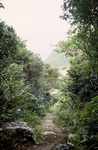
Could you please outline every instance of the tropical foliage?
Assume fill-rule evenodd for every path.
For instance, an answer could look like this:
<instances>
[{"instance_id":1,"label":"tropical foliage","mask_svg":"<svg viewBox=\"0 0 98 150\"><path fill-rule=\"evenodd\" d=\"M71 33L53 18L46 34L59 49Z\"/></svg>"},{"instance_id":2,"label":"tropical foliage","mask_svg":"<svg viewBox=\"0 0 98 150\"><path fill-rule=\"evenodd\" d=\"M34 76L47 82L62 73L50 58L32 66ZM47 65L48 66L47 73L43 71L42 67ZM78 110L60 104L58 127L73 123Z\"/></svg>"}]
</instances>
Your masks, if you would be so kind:
<instances>
[{"instance_id":1,"label":"tropical foliage","mask_svg":"<svg viewBox=\"0 0 98 150\"><path fill-rule=\"evenodd\" d=\"M40 124L40 118L45 115L50 106L59 100L57 112L58 117L56 122L63 127L69 129L74 135L74 137L66 140L63 144L59 145L57 149L81 150L85 150L98 149L98 84L98 43L97 45L98 37L98 2L95 0L64 0L63 9L64 15L60 17L64 19L70 21L71 25L73 26L73 30L68 32L68 41L60 41L56 46L55 51L61 53L68 58L70 57L70 68L66 77L62 78L62 85L58 78L59 76L58 69L51 68L51 66L47 64L44 64L39 56L27 50L26 46L26 42L19 38L12 27L7 26L2 20L0 23L0 59L1 63L0 70L0 126L5 123L11 121L16 120L20 120L25 121L32 125L33 129L38 124ZM61 94L59 97L59 93L55 95L51 95L50 91L52 87L61 90ZM1 2L0 7L4 8Z\"/></svg>"},{"instance_id":2,"label":"tropical foliage","mask_svg":"<svg viewBox=\"0 0 98 150\"><path fill-rule=\"evenodd\" d=\"M1 20L0 25L0 60L1 62L0 73L0 122L1 126L4 122L18 119L19 120L23 120L29 122L33 127L38 123L40 122L39 119L35 119L45 114L47 108L49 108L49 100L51 100L51 97L49 93L51 88L51 86L55 88L55 84L58 79L58 74L59 76L58 70L56 69L51 68L50 66L43 63L39 56L27 50L26 46L25 41L23 41L18 37L13 28L8 26L3 22ZM47 88L45 87L49 84Z\"/></svg>"},{"instance_id":3,"label":"tropical foliage","mask_svg":"<svg viewBox=\"0 0 98 150\"><path fill-rule=\"evenodd\" d=\"M66 77L63 78L63 85L61 89L62 91L62 99L57 112L58 116L58 118L57 122L61 124L64 127L66 127L70 129L75 135L75 137L71 140L69 141L73 143L70 147L68 143L68 145L66 149L66 144L65 145L65 150L69 147L69 149L82 150L87 149L91 150L92 149L97 149L98 147L97 143L98 141L98 86L98 46L97 42L98 38L97 39L98 28L97 23L98 19L97 14L98 16L98 3L97 1L77 0L79 1L73 0L65 0L63 6L64 16L61 17L64 19L69 19L74 27L74 30L68 32L68 40L66 41L60 41L56 46L56 51L66 53L64 54L71 57L70 61L71 65L71 66ZM64 144L63 147L64 149Z\"/></svg>"}]
</instances>

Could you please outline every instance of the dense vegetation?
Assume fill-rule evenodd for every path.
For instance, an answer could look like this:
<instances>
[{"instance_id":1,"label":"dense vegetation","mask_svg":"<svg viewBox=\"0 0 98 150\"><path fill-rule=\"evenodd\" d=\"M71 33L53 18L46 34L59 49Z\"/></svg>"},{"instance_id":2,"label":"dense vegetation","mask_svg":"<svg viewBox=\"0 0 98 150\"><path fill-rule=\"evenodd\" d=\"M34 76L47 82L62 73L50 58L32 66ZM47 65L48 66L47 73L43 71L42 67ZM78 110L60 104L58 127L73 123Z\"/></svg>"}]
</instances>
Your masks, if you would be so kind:
<instances>
[{"instance_id":1,"label":"dense vegetation","mask_svg":"<svg viewBox=\"0 0 98 150\"><path fill-rule=\"evenodd\" d=\"M35 125L40 123L40 121L39 117L45 115L46 109L48 109L50 104L49 103L50 99L51 101L51 96L49 91L54 87L54 88L59 86L59 83L55 84L58 79L58 69L54 69L49 66L49 65L45 64L41 61L40 57L27 50L26 46L25 41L22 41L16 34L13 28L8 26L2 21L0 23L0 59L1 63L0 72L0 119L0 125L8 121L18 120L22 120L27 122L31 124L33 128Z\"/></svg>"},{"instance_id":2,"label":"dense vegetation","mask_svg":"<svg viewBox=\"0 0 98 150\"><path fill-rule=\"evenodd\" d=\"M58 69L51 68L51 66L43 63L39 56L27 50L25 41L21 40L17 35L12 27L7 26L3 21L0 21L0 59L1 63L0 70L0 126L7 122L15 120L19 120L28 122L34 129L38 123L40 125L40 118L45 115L46 111L49 107L60 99L57 111L58 118L57 119L57 123L63 127L68 128L75 136L71 139L67 139L67 142L58 146L62 150L66 149L73 150L94 150L98 149L98 144L97 146L98 138L98 43L97 45L98 37L97 39L98 31L98 2L95 0L64 0L63 10L64 14L61 18L70 20L70 21L73 26L74 30L68 32L68 41L61 41L57 44L55 48L57 52L62 53L61 56L66 55L66 57L70 57L70 68L66 77L63 77L61 86L57 76L59 76ZM61 87L61 92L61 96L57 95L51 96L50 92L51 88L58 88ZM3 8L2 2L0 3L0 7ZM57 53L54 54L57 55Z\"/></svg>"},{"instance_id":3,"label":"dense vegetation","mask_svg":"<svg viewBox=\"0 0 98 150\"><path fill-rule=\"evenodd\" d=\"M66 67L68 69L70 67L69 58L64 55L63 53L59 53L55 51L52 51L48 57L46 58L45 62L49 64L53 67L55 67L61 69L65 68Z\"/></svg>"},{"instance_id":4,"label":"dense vegetation","mask_svg":"<svg viewBox=\"0 0 98 150\"><path fill-rule=\"evenodd\" d=\"M65 144L61 145L60 149L66 149L85 150L98 149L98 144L97 146L98 140L98 42L97 44L98 39L97 34L98 36L98 2L94 0L95 1L89 0L64 0L63 10L65 15L61 17L64 19L69 19L74 28L73 31L69 31L68 34L69 37L67 41L60 41L56 46L56 51L62 52L66 55L71 57L71 62L70 60L71 65L70 69L68 72L67 76L63 78L63 85L61 89L62 91L62 99L59 106L57 114L58 114L58 119L57 121L61 126L69 128L75 135L73 139L69 141L70 143Z\"/></svg>"}]
</instances>

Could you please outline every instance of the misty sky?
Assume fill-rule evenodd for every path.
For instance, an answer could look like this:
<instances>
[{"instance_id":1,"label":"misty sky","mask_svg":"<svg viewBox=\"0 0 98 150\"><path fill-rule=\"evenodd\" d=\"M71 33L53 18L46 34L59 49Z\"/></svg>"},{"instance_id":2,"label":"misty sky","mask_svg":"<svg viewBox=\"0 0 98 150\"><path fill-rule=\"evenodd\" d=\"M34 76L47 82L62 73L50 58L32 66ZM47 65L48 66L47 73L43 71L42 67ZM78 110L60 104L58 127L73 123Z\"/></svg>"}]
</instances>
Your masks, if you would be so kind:
<instances>
[{"instance_id":1,"label":"misty sky","mask_svg":"<svg viewBox=\"0 0 98 150\"><path fill-rule=\"evenodd\" d=\"M35 53L39 53L44 61L45 59L53 49L50 44L55 44L60 41L62 40L66 40L67 35L66 34L68 30L69 26L70 25L58 17L63 14L61 6L63 4L63 0L2 0L2 2L5 7L5 9L0 9L0 18L8 25L13 26L13 27L20 38L27 40L27 49Z\"/></svg>"}]
</instances>

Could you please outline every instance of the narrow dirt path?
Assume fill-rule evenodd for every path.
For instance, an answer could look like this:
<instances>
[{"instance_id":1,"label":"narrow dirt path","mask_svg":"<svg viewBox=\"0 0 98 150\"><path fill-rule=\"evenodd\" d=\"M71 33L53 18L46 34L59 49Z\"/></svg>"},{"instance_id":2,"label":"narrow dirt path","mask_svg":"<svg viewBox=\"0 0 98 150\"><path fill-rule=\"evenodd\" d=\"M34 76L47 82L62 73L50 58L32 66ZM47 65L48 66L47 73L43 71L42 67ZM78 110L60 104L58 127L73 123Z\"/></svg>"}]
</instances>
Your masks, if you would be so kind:
<instances>
[{"instance_id":1,"label":"narrow dirt path","mask_svg":"<svg viewBox=\"0 0 98 150\"><path fill-rule=\"evenodd\" d=\"M41 137L41 141L39 145L35 145L28 148L28 150L51 150L53 144L55 143L59 143L64 137L69 137L67 136L71 133L69 131L65 130L62 132L62 129L58 126L53 123L55 122L53 122L56 117L56 115L54 114L49 114L44 118L43 123Z\"/></svg>"}]
</instances>

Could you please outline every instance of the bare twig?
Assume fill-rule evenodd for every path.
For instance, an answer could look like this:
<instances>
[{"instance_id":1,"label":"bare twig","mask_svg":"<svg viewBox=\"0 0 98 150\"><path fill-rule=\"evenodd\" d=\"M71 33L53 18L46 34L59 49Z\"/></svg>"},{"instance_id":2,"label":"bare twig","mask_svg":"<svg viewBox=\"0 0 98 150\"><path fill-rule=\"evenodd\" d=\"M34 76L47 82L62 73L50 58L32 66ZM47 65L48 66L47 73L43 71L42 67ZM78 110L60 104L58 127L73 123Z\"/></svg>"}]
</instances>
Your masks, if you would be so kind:
<instances>
[{"instance_id":1,"label":"bare twig","mask_svg":"<svg viewBox=\"0 0 98 150\"><path fill-rule=\"evenodd\" d=\"M94 144L90 146L88 150L89 150L96 144Z\"/></svg>"}]
</instances>

